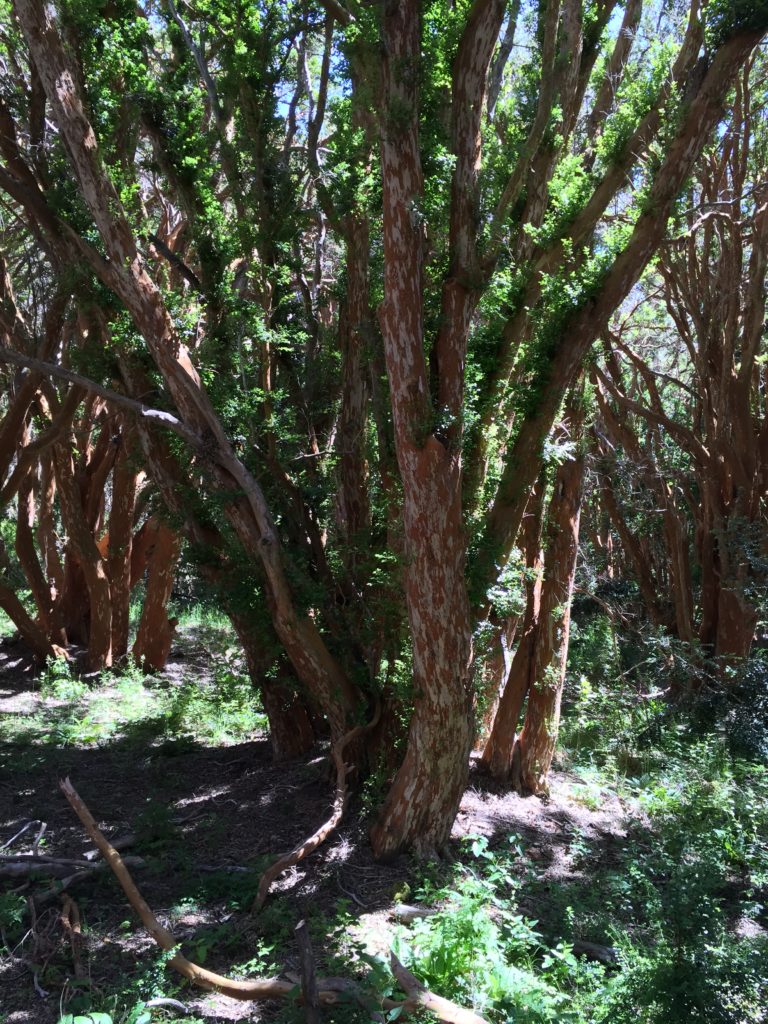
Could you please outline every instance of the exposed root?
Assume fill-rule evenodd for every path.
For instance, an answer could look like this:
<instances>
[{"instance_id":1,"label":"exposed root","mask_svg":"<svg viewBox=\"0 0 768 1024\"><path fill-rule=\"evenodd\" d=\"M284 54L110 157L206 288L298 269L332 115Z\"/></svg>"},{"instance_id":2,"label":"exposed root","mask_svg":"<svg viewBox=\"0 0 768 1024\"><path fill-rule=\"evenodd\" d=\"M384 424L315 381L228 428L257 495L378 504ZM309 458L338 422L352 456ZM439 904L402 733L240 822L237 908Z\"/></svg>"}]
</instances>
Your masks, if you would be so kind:
<instances>
[{"instance_id":1,"label":"exposed root","mask_svg":"<svg viewBox=\"0 0 768 1024\"><path fill-rule=\"evenodd\" d=\"M330 816L318 829L287 853L281 856L268 867L261 876L256 897L252 908L254 912L260 910L265 902L272 884L282 872L295 865L319 847L338 826L344 814L348 794L347 777L349 770L344 760L344 752L351 743L377 724L382 706L378 704L374 715L370 722L364 725L357 726L342 736L332 748L331 752L336 768L336 788L333 809Z\"/></svg>"},{"instance_id":2,"label":"exposed root","mask_svg":"<svg viewBox=\"0 0 768 1024\"><path fill-rule=\"evenodd\" d=\"M60 787L88 834L103 856L119 882L129 902L140 918L145 928L161 948L168 951L176 949L179 943L170 931L163 927L139 891L121 857L99 830L92 815L68 779L60 781ZM189 980L203 988L214 989L229 997L245 1001L286 998L296 992L293 983L272 979L235 980L217 974L191 962L177 952L169 962L172 967ZM333 1003L338 1001L338 993L320 990L321 1002Z\"/></svg>"},{"instance_id":3,"label":"exposed root","mask_svg":"<svg viewBox=\"0 0 768 1024\"><path fill-rule=\"evenodd\" d=\"M102 834L89 810L67 778L59 783L61 789L91 839L99 850L122 887L130 904L151 936L162 949L170 951L178 948L178 942L171 932L162 926L136 886L120 855ZM194 964L177 951L168 964L194 984L206 989L212 989L237 1000L250 1001L286 998L300 1000L295 982L276 979L234 980ZM417 1008L424 1007L432 1011L443 1024L489 1024L482 1017L430 992L399 961L392 953L392 972L409 997L404 1002L387 999L375 1001L386 1011L400 1009L400 1016L404 1017ZM352 982L338 978L317 981L317 997L320 1004L329 1005L351 997L367 1008L372 1000Z\"/></svg>"}]
</instances>

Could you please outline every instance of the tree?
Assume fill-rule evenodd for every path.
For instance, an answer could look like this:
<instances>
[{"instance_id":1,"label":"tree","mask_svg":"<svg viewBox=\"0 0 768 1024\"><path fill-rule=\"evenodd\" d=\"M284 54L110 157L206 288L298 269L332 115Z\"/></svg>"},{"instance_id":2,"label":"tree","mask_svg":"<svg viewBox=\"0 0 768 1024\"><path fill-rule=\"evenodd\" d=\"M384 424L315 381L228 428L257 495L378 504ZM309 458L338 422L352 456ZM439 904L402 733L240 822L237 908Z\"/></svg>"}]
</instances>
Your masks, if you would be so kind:
<instances>
[{"instance_id":1,"label":"tree","mask_svg":"<svg viewBox=\"0 0 768 1024\"><path fill-rule=\"evenodd\" d=\"M721 2L692 7L681 31L672 5L661 14L671 42L655 50L649 70L634 43L647 37L636 2L626 5L622 30L611 39L616 3L544 0L530 8L489 0L463 4L282 4L205 0L153 14L120 1L103 10L86 0L45 8L39 0L17 0L9 39L10 99L4 101L0 183L25 235L40 240L52 282L73 259L84 279L73 300L100 308L106 327L105 359L115 407L152 398L154 408L130 406L149 473L189 540L205 548L220 577L237 565L254 603L268 608L268 635L277 639L307 700L322 711L335 742L383 701L382 724L409 715L408 734L383 737L404 752L371 835L377 854L388 857L407 845L429 850L445 842L464 786L473 732L473 630L494 611L487 596L509 556L559 408L585 357L661 243L678 195L715 125L735 76L768 27L768 10ZM626 209L626 225L614 231L607 216L617 202ZM157 446L161 422L176 435Z\"/></svg>"},{"instance_id":2,"label":"tree","mask_svg":"<svg viewBox=\"0 0 768 1024\"><path fill-rule=\"evenodd\" d=\"M743 660L751 650L764 589L768 511L765 504L765 460L766 416L762 369L768 247L768 211L764 170L765 118L761 94L761 60L749 60L739 77L724 136L702 156L668 242L660 250L657 273L648 281L648 297L620 320L610 338L605 372L598 370L603 432L635 463L663 511L664 552L673 604L667 623L684 642L701 642L704 652L721 660L723 668ZM666 617L657 610L658 576L629 529L607 481L608 508L627 545L653 618L663 624ZM661 298L667 320L656 312ZM701 585L694 588L692 562Z\"/></svg>"}]
</instances>

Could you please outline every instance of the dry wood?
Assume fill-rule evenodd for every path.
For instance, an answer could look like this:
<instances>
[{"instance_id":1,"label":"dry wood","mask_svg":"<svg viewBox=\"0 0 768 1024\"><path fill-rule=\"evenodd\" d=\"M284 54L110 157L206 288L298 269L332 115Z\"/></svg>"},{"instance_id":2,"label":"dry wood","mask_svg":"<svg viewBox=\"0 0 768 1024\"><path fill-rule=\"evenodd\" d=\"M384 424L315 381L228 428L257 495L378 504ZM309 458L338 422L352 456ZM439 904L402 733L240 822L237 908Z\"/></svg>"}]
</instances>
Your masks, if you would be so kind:
<instances>
[{"instance_id":1,"label":"dry wood","mask_svg":"<svg viewBox=\"0 0 768 1024\"><path fill-rule=\"evenodd\" d=\"M0 846L0 850L4 850L13 845L13 843L34 826L39 826L43 823L39 819L35 819L28 822L12 837Z\"/></svg>"},{"instance_id":2,"label":"dry wood","mask_svg":"<svg viewBox=\"0 0 768 1024\"><path fill-rule=\"evenodd\" d=\"M488 1024L487 1020L473 1011L461 1007L433 993L422 984L398 959L392 951L390 957L391 970L395 978L408 997L405 1008L412 1009L422 1007L432 1012L441 1020L450 1024Z\"/></svg>"},{"instance_id":3,"label":"dry wood","mask_svg":"<svg viewBox=\"0 0 768 1024\"><path fill-rule=\"evenodd\" d=\"M304 1002L306 1024L320 1024L321 1020L320 1011L320 1004L311 943L305 919L302 919L294 929L299 950L302 985L302 994Z\"/></svg>"},{"instance_id":4,"label":"dry wood","mask_svg":"<svg viewBox=\"0 0 768 1024\"><path fill-rule=\"evenodd\" d=\"M391 912L392 916L402 923L408 924L416 920L435 915L438 911L434 908L430 908L398 903L393 908Z\"/></svg>"},{"instance_id":5,"label":"dry wood","mask_svg":"<svg viewBox=\"0 0 768 1024\"><path fill-rule=\"evenodd\" d=\"M162 926L136 886L122 858L100 831L91 813L67 778L60 782L60 787L88 835L97 847L120 884L129 902L154 940L163 950L176 950L179 944L171 932ZM193 963L177 952L168 964L193 983L203 988L216 990L229 997L243 1001L268 999L298 998L294 982L266 979L234 980L205 969ZM402 1017L421 1005L431 1009L443 1024L489 1024L484 1018L428 991L406 970L392 954L393 962L401 973L395 975L399 983L405 988L403 978L411 988L406 1003L389 999L382 1000L380 1005L386 1010L402 1008ZM320 1004L334 1004L340 1001L340 994L364 1000L365 996L353 983L344 979L332 978L318 983L318 997Z\"/></svg>"},{"instance_id":6,"label":"dry wood","mask_svg":"<svg viewBox=\"0 0 768 1024\"><path fill-rule=\"evenodd\" d=\"M344 759L344 752L351 743L378 723L381 707L379 703L371 721L365 725L357 726L345 734L333 747L331 752L336 768L336 790L332 813L328 819L314 832L290 851L279 858L262 874L253 907L254 911L260 910L266 899L271 885L282 872L298 863L321 845L335 829L342 819L346 804L348 790L347 781L348 769Z\"/></svg>"},{"instance_id":7,"label":"dry wood","mask_svg":"<svg viewBox=\"0 0 768 1024\"><path fill-rule=\"evenodd\" d=\"M65 894L62 900L61 922L69 938L72 954L74 975L77 980L84 978L81 956L82 935L81 928L81 920L78 906L69 895Z\"/></svg>"}]
</instances>

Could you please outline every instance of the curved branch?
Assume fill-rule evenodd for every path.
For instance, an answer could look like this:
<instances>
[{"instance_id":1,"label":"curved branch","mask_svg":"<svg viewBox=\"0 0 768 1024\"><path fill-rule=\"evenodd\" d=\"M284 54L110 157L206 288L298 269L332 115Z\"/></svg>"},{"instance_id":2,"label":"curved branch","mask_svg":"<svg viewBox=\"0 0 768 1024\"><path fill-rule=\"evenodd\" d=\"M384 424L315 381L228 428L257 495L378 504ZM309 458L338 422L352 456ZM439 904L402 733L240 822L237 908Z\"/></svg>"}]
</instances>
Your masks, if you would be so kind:
<instances>
[{"instance_id":1,"label":"curved branch","mask_svg":"<svg viewBox=\"0 0 768 1024\"><path fill-rule=\"evenodd\" d=\"M201 442L197 435L173 414L161 410L153 409L134 399L99 384L61 366L31 357L9 349L0 349L0 362L6 362L33 370L45 375L64 380L93 394L100 396L109 402L132 412L141 418L169 428L180 436L196 450L201 447Z\"/></svg>"},{"instance_id":2,"label":"curved branch","mask_svg":"<svg viewBox=\"0 0 768 1024\"><path fill-rule=\"evenodd\" d=\"M297 864L321 845L335 829L342 819L346 805L348 790L347 781L348 769L343 756L345 750L352 741L371 729L378 723L381 707L380 702L371 721L364 725L357 726L343 735L332 747L332 757L336 766L336 789L332 813L328 819L307 838L303 840L289 852L281 856L262 873L253 907L254 912L260 910L266 900L271 885L283 871Z\"/></svg>"},{"instance_id":3,"label":"curved branch","mask_svg":"<svg viewBox=\"0 0 768 1024\"><path fill-rule=\"evenodd\" d=\"M162 949L171 951L179 948L175 936L161 924L139 891L120 855L100 831L91 813L67 777L60 781L60 787L85 830L108 864L147 931ZM177 951L168 964L193 983L203 988L216 990L222 994L241 1001L252 1001L272 999L301 999L296 983L274 979L235 980L212 972L188 960ZM392 954L393 974L409 996L405 1002L385 998L379 1004L385 1010L400 1009L403 1018L418 1007L428 1008L445 1024L488 1024L486 1019L428 991ZM351 996L361 1002L365 996L353 982L335 978L318 981L318 997L321 1004L335 1004ZM374 725L376 718L368 725L357 727L362 731Z\"/></svg>"},{"instance_id":4,"label":"curved branch","mask_svg":"<svg viewBox=\"0 0 768 1024\"><path fill-rule=\"evenodd\" d=\"M407 1006L411 1008L422 1007L432 1012L442 1021L452 1024L488 1024L487 1020L473 1011L460 1007L448 1000L433 993L425 986L399 961L394 952L390 952L390 965L393 975L408 997Z\"/></svg>"}]
</instances>

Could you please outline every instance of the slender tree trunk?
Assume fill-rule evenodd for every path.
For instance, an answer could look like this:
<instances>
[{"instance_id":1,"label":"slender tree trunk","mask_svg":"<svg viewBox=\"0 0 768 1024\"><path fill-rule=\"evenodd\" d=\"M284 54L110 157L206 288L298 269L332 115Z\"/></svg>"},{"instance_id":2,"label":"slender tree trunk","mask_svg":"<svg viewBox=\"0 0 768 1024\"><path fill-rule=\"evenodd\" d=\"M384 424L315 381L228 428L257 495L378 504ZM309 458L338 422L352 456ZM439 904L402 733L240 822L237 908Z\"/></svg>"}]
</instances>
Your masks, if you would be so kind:
<instances>
[{"instance_id":1,"label":"slender tree trunk","mask_svg":"<svg viewBox=\"0 0 768 1024\"><path fill-rule=\"evenodd\" d=\"M112 485L112 498L109 519L107 566L111 587L112 609L112 640L113 658L118 659L127 656L129 637L129 624L134 513L139 475L132 463L132 454L128 446L130 431L124 430L114 469Z\"/></svg>"},{"instance_id":2,"label":"slender tree trunk","mask_svg":"<svg viewBox=\"0 0 768 1024\"><path fill-rule=\"evenodd\" d=\"M34 543L35 502L33 488L33 474L31 469L23 479L17 495L17 514L15 544L16 552L36 606L40 626L54 644L64 645L66 641L65 634L60 624L57 624L52 593L40 563Z\"/></svg>"},{"instance_id":3,"label":"slender tree trunk","mask_svg":"<svg viewBox=\"0 0 768 1024\"><path fill-rule=\"evenodd\" d=\"M90 670L97 670L112 665L112 613L109 578L102 558L84 515L79 487L76 482L72 462L71 441L56 444L54 448L57 482L62 516L69 538L71 550L83 575L87 589L90 617L89 621L87 662ZM68 593L67 600L73 599Z\"/></svg>"},{"instance_id":4,"label":"slender tree trunk","mask_svg":"<svg viewBox=\"0 0 768 1024\"><path fill-rule=\"evenodd\" d=\"M421 48L421 11L416 0L385 6L383 18L384 60L384 107L381 142L383 193L384 295L380 318L391 397L396 450L403 488L403 520L406 549L405 593L412 640L414 705L405 757L370 835L375 855L389 858L407 845L426 852L446 843L466 784L473 735L471 619L465 579L466 546L462 513L461 422L467 337L477 295L470 282L477 269L478 168L481 145L480 123L488 68L503 16L503 3L485 0L474 5L460 41L453 70L453 144L456 157L451 193L450 266L441 294L441 322L434 346L434 389L424 356L424 235L418 211L423 187L419 139L419 63Z\"/></svg>"},{"instance_id":5,"label":"slender tree trunk","mask_svg":"<svg viewBox=\"0 0 768 1024\"><path fill-rule=\"evenodd\" d=\"M340 312L339 333L342 361L342 394L337 443L339 454L339 484L337 494L337 518L346 549L348 568L354 577L360 550L365 549L365 538L370 525L366 453L366 433L368 396L367 377L364 362L364 324L369 315L369 289L368 276L369 236L367 219L350 217L347 224L347 290Z\"/></svg>"},{"instance_id":6,"label":"slender tree trunk","mask_svg":"<svg viewBox=\"0 0 768 1024\"><path fill-rule=\"evenodd\" d=\"M561 466L556 477L549 519L549 540L545 557L545 578L542 588L540 617L536 640L535 665L535 680L529 692L524 724L518 741L519 755L514 758L519 765L521 791L525 793L546 793L548 774L555 750L559 726L560 709L567 662L571 607L578 550L581 499L584 465L583 454L579 453L574 459ZM581 411L569 418L578 436Z\"/></svg>"},{"instance_id":7,"label":"slender tree trunk","mask_svg":"<svg viewBox=\"0 0 768 1024\"><path fill-rule=\"evenodd\" d=\"M64 588L64 571L58 549L55 525L54 506L56 489L54 468L51 453L46 451L42 454L40 462L40 495L37 530L37 539L42 558L43 568L50 586L52 598L56 603Z\"/></svg>"},{"instance_id":8,"label":"slender tree trunk","mask_svg":"<svg viewBox=\"0 0 768 1024\"><path fill-rule=\"evenodd\" d=\"M543 485L538 483L532 493L523 523L523 545L529 577L526 583L526 606L518 644L509 668L489 735L483 751L482 766L497 780L506 781L510 775L519 719L525 698L534 678L536 639L538 634L542 586L543 556L541 541L543 521Z\"/></svg>"},{"instance_id":9,"label":"slender tree trunk","mask_svg":"<svg viewBox=\"0 0 768 1024\"><path fill-rule=\"evenodd\" d=\"M36 657L43 661L56 656L57 652L47 635L29 615L21 602L11 588L0 581L0 606L18 630L23 641Z\"/></svg>"},{"instance_id":10,"label":"slender tree trunk","mask_svg":"<svg viewBox=\"0 0 768 1024\"><path fill-rule=\"evenodd\" d=\"M168 617L167 604L171 594L175 572L181 548L181 542L177 533L159 520L155 520L153 529L154 537L148 561L146 591L141 617L132 651L134 661L148 669L159 671L163 669L168 659L177 621Z\"/></svg>"},{"instance_id":11,"label":"slender tree trunk","mask_svg":"<svg viewBox=\"0 0 768 1024\"><path fill-rule=\"evenodd\" d=\"M244 651L249 675L255 690L260 693L269 724L270 738L274 762L279 762L299 757L307 753L314 746L315 736L310 716L304 702L296 689L295 680L291 680L287 663L282 655L277 655L279 663L275 670L276 650L268 651L263 641L256 636L253 624L243 615L231 613L230 617Z\"/></svg>"}]
</instances>

